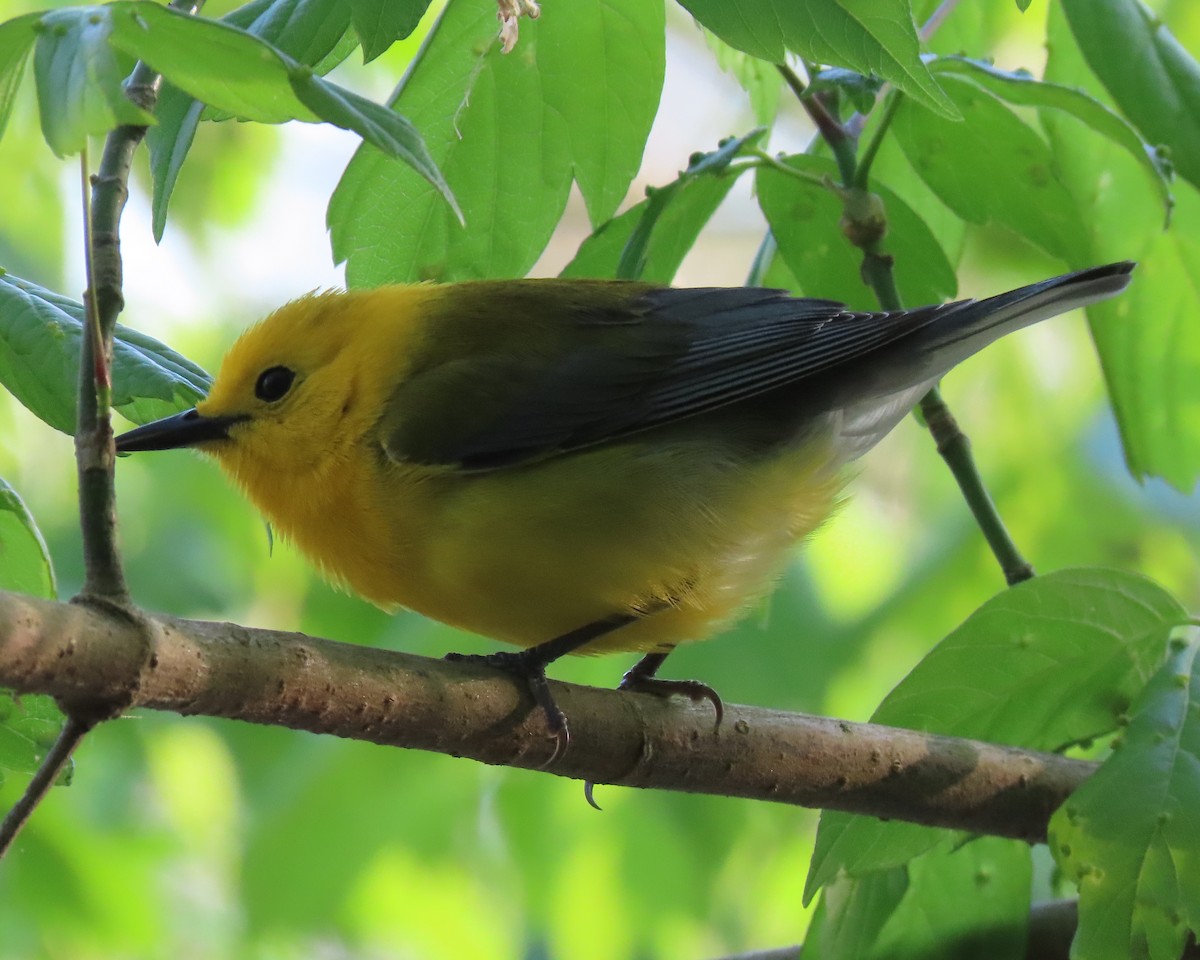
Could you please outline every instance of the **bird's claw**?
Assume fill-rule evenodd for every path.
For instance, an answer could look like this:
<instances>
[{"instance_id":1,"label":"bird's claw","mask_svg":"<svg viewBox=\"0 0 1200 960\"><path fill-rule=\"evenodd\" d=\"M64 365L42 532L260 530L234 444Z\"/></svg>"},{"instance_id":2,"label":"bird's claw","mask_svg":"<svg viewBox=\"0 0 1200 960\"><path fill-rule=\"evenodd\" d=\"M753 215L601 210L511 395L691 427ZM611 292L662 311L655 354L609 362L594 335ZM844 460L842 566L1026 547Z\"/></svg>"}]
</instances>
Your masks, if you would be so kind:
<instances>
[{"instance_id":1,"label":"bird's claw","mask_svg":"<svg viewBox=\"0 0 1200 960\"><path fill-rule=\"evenodd\" d=\"M585 799L589 805L598 811L603 811L594 798L594 790L595 782L587 779L584 783L584 793Z\"/></svg>"},{"instance_id":2,"label":"bird's claw","mask_svg":"<svg viewBox=\"0 0 1200 960\"><path fill-rule=\"evenodd\" d=\"M676 695L683 696L695 703L706 701L712 705L715 713L714 730L719 730L724 716L723 702L715 690L709 685L697 680L683 680L665 679L639 674L631 670L624 677L617 689L645 693L665 698Z\"/></svg>"},{"instance_id":3,"label":"bird's claw","mask_svg":"<svg viewBox=\"0 0 1200 960\"><path fill-rule=\"evenodd\" d=\"M715 714L714 732L719 731L724 717L723 701L712 687L700 681L663 679L637 671L636 667L625 674L617 689L635 692L647 693L664 698L675 695L683 696L695 703L706 701L712 704ZM602 809L594 798L595 781L587 780L584 783L584 796L589 805L598 810Z\"/></svg>"},{"instance_id":4,"label":"bird's claw","mask_svg":"<svg viewBox=\"0 0 1200 960\"><path fill-rule=\"evenodd\" d=\"M505 671L523 682L526 688L544 715L549 732L555 739L555 746L550 756L538 769L545 769L551 766L563 755L570 745L570 731L566 716L552 695L545 672L545 664L525 656L521 652L498 651L490 654L470 654L448 653L443 659L452 662L469 662L482 664Z\"/></svg>"}]
</instances>

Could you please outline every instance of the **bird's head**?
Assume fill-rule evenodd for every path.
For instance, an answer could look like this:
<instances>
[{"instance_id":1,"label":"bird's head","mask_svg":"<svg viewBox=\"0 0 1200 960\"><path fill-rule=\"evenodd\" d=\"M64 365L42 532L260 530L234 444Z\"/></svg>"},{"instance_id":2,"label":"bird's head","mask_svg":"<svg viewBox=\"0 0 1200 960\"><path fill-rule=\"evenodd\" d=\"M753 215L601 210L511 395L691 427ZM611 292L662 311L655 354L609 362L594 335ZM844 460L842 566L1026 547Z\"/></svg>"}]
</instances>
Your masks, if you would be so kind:
<instances>
[{"instance_id":1,"label":"bird's head","mask_svg":"<svg viewBox=\"0 0 1200 960\"><path fill-rule=\"evenodd\" d=\"M192 410L141 426L117 438L118 453L193 447L215 457L228 472L248 487L284 482L287 477L308 475L320 465L336 461L345 444L357 441L378 415L380 406L379 387L372 372L381 365L370 326L378 311L372 309L371 294L325 293L306 296L283 306L241 336L226 355L208 396Z\"/></svg>"}]
</instances>

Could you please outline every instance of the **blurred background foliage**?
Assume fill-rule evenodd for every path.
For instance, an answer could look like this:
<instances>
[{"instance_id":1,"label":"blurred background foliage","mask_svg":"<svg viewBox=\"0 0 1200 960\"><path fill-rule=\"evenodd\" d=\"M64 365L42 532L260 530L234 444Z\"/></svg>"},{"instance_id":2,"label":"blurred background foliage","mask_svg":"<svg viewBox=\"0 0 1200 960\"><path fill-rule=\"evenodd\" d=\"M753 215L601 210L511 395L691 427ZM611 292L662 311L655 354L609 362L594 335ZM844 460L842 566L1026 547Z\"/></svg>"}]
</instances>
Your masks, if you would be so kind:
<instances>
[{"instance_id":1,"label":"blurred background foliage","mask_svg":"<svg viewBox=\"0 0 1200 960\"><path fill-rule=\"evenodd\" d=\"M602 814L585 806L578 783L538 774L216 720L139 712L99 728L79 751L74 785L54 791L0 870L0 958L380 958L707 957L800 941L808 921L800 900L817 822L815 812L735 800L597 788ZM730 701L863 719L924 653L1004 583L924 431L909 421L863 461L850 499L797 559L772 600L723 637L678 651L670 675L702 677ZM1085 323L1076 315L1003 341L950 377L943 387L1013 535L1040 572L1084 564L1136 569L1156 579L1192 610L1200 606L1200 518L1194 498L1155 480L1130 479ZM238 330L278 303L307 290L341 283L326 239L325 204L358 140L328 127L204 124L179 181L162 245L153 244L144 152L123 228L128 325L153 333L212 371ZM151 610L286 629L435 656L494 646L413 615L389 616L322 583L286 543L270 544L262 522L208 462L184 451L118 464L121 537L136 600ZM72 295L83 289L76 164L52 159L40 138L33 98L21 97L0 150L0 262L13 273ZM769 71L750 97L710 48L686 12L669 5L666 87L640 171L622 209L676 176L690 155L769 116L779 84ZM0 473L23 497L46 538L64 599L81 583L71 444L0 392ZM1012 2L960 5L929 43L934 52L989 56L1006 69L1042 70L1049 0L1034 0L1023 15ZM740 284L751 267L765 224L743 177L684 261L677 284ZM958 295L987 294L1062 271L1062 264L1011 231L986 225L963 232ZM432 12L414 34L365 68L356 53L334 72L335 80L382 101L428 30ZM535 274L555 275L590 231L583 200L575 191ZM769 149L799 152L813 134L798 106L784 95ZM1185 48L1200 51L1200 7L1190 0L1153 3ZM611 687L629 663L611 657L556 665L560 678ZM12 805L24 782L11 776L0 790L0 808ZM45 5L0 0L2 20ZM233 4L211 3L205 15L217 16ZM864 286L855 305L873 304Z\"/></svg>"}]
</instances>

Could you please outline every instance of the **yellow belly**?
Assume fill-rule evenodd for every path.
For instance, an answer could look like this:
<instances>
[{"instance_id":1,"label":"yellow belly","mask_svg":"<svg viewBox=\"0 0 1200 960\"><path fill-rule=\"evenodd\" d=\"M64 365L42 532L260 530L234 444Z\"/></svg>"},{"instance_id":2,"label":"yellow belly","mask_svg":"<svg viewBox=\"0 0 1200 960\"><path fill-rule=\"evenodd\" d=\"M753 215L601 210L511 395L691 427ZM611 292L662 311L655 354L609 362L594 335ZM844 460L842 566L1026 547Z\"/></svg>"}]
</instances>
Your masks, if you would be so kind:
<instances>
[{"instance_id":1,"label":"yellow belly","mask_svg":"<svg viewBox=\"0 0 1200 960\"><path fill-rule=\"evenodd\" d=\"M582 652L662 649L705 636L768 591L787 560L790 548L814 529L834 508L841 482L823 456L793 450L753 464L713 455L712 445L687 439L670 444L629 442L511 469L473 475L376 463L360 477L338 471L340 489L319 485L320 496L248 490L284 535L290 537L330 575L381 606L403 606L466 630L529 647L618 612L645 611L647 617L597 640ZM308 509L294 510L301 499Z\"/></svg>"}]
</instances>

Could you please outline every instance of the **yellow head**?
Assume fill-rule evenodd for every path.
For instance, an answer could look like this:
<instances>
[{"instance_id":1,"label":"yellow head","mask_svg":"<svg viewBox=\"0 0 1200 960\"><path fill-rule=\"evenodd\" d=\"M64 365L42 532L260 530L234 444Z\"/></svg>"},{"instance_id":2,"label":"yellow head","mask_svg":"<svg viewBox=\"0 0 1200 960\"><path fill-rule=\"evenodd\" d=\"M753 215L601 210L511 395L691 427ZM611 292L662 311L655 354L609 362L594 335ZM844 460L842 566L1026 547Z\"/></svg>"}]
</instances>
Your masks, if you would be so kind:
<instances>
[{"instance_id":1,"label":"yellow head","mask_svg":"<svg viewBox=\"0 0 1200 960\"><path fill-rule=\"evenodd\" d=\"M363 365L355 362L357 330L369 317L350 296L328 293L307 296L287 304L244 333L227 353L208 397L195 408L201 418L230 419L228 441L205 444L203 449L211 453L239 480L251 480L254 476L305 471L335 454L339 446L362 434L371 413L359 402Z\"/></svg>"},{"instance_id":2,"label":"yellow head","mask_svg":"<svg viewBox=\"0 0 1200 960\"><path fill-rule=\"evenodd\" d=\"M386 398L403 378L406 367L406 338L413 332L420 302L433 293L435 287L393 287L364 292L309 294L282 307L245 332L225 357L208 397L189 412L130 432L122 438L122 452L194 446L215 457L246 487L285 482L288 477L333 467L378 419Z\"/></svg>"}]
</instances>

